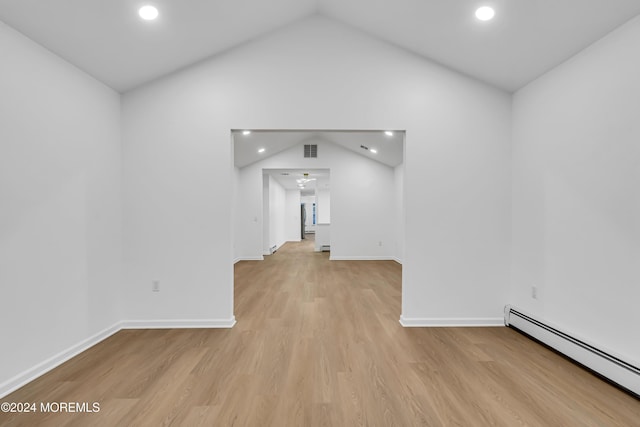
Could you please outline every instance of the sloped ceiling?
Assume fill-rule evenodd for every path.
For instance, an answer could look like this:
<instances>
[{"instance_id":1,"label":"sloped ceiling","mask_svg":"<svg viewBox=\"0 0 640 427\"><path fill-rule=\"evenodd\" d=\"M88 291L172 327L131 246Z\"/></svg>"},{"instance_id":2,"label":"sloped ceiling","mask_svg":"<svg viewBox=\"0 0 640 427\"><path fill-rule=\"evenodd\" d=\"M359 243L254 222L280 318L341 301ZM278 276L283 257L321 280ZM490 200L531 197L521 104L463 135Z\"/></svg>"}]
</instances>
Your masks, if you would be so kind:
<instances>
[{"instance_id":1,"label":"sloped ceiling","mask_svg":"<svg viewBox=\"0 0 640 427\"><path fill-rule=\"evenodd\" d=\"M640 13L640 0L410 0L321 0L319 6L320 13L338 20L463 73L508 91L515 91L567 59ZM490 22L479 22L474 15L476 8L483 5L494 6L496 17Z\"/></svg>"},{"instance_id":2,"label":"sloped ceiling","mask_svg":"<svg viewBox=\"0 0 640 427\"><path fill-rule=\"evenodd\" d=\"M262 172L271 176L286 190L300 190L302 196L315 195L316 190L330 190L330 169L267 169ZM298 183L298 179L309 178L313 180L304 183L304 188L299 188Z\"/></svg>"},{"instance_id":3,"label":"sloped ceiling","mask_svg":"<svg viewBox=\"0 0 640 427\"><path fill-rule=\"evenodd\" d=\"M315 14L322 14L453 69L508 91L516 90L640 13L640 1L633 0L388 0L149 0L161 10L159 20L144 23L137 15L137 9L146 2L138 0L0 0L0 20L117 90L123 92ZM494 5L497 17L491 22L480 22L474 18L474 9L483 4Z\"/></svg>"},{"instance_id":4,"label":"sloped ceiling","mask_svg":"<svg viewBox=\"0 0 640 427\"><path fill-rule=\"evenodd\" d=\"M306 143L313 144L320 140L334 144L375 161L382 163L390 167L394 167L404 162L404 132L395 132L390 136L381 131L283 131L254 131L248 135L243 135L242 131L234 131L234 165L241 168L279 153L296 145L302 145ZM262 147L264 151L258 152ZM303 152L299 151L301 157ZM375 149L375 153L370 149Z\"/></svg>"}]
</instances>

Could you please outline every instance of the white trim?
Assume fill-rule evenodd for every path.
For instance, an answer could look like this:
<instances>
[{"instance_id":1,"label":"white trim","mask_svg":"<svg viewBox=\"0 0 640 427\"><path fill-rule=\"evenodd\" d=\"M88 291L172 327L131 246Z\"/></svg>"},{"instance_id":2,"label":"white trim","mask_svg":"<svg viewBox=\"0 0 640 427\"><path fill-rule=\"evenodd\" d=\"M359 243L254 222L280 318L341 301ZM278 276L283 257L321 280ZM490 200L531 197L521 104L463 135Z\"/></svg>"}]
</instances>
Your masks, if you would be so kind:
<instances>
[{"instance_id":1,"label":"white trim","mask_svg":"<svg viewBox=\"0 0 640 427\"><path fill-rule=\"evenodd\" d=\"M116 333L121 329L119 322L103 330L59 353L6 381L0 385L0 398L4 397L55 368L74 357Z\"/></svg>"},{"instance_id":2,"label":"white trim","mask_svg":"<svg viewBox=\"0 0 640 427\"><path fill-rule=\"evenodd\" d=\"M236 322L235 317L231 317L230 319L197 319L147 320L128 320L121 322L121 329L175 329L198 328L232 328Z\"/></svg>"},{"instance_id":3,"label":"white trim","mask_svg":"<svg viewBox=\"0 0 640 427\"><path fill-rule=\"evenodd\" d=\"M234 264L241 261L263 261L265 257L261 256L252 256L250 257L239 257L235 258L234 263Z\"/></svg>"},{"instance_id":4,"label":"white trim","mask_svg":"<svg viewBox=\"0 0 640 427\"><path fill-rule=\"evenodd\" d=\"M388 256L339 256L331 255L329 259L332 260L356 261L395 261L394 257Z\"/></svg>"},{"instance_id":5,"label":"white trim","mask_svg":"<svg viewBox=\"0 0 640 427\"><path fill-rule=\"evenodd\" d=\"M487 327L504 326L504 319L499 317L497 318L408 318L401 316L399 321L403 327Z\"/></svg>"},{"instance_id":6,"label":"white trim","mask_svg":"<svg viewBox=\"0 0 640 427\"><path fill-rule=\"evenodd\" d=\"M401 259L397 257L393 257L393 261L397 262L398 264L402 265L403 263Z\"/></svg>"},{"instance_id":7,"label":"white trim","mask_svg":"<svg viewBox=\"0 0 640 427\"><path fill-rule=\"evenodd\" d=\"M80 342L27 370L0 384L0 399L34 380L76 356L123 329L170 329L193 328L231 328L236 324L235 316L229 319L199 319L189 320L185 319L167 320L135 320L121 321L102 331Z\"/></svg>"}]
</instances>

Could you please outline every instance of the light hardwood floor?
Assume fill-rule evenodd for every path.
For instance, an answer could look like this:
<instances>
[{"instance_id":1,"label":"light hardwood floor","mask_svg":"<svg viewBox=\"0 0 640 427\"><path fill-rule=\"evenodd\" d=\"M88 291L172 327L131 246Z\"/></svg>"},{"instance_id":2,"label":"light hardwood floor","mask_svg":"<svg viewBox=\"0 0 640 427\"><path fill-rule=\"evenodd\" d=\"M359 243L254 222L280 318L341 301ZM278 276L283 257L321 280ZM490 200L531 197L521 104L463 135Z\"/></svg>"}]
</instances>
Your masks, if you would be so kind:
<instances>
[{"instance_id":1,"label":"light hardwood floor","mask_svg":"<svg viewBox=\"0 0 640 427\"><path fill-rule=\"evenodd\" d=\"M361 262L329 261L327 253L313 253L313 240L301 243L289 243L262 262L239 262L235 268L235 313L239 323L231 330L132 330L122 331L0 401L5 402L99 402L101 412L86 414L0 414L0 426L123 426L127 425L242 426L394 426L517 426L640 426L640 402L509 328L404 328L400 327L401 267L394 262L378 261Z\"/></svg>"}]
</instances>

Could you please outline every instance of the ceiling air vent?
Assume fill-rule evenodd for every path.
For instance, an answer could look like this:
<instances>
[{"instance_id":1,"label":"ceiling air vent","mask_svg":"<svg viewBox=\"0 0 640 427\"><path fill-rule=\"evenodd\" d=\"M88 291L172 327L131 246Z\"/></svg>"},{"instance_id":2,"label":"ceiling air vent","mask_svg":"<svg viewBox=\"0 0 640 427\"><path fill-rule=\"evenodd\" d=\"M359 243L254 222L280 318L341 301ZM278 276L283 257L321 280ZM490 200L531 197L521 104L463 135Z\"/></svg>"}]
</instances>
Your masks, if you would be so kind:
<instances>
[{"instance_id":1,"label":"ceiling air vent","mask_svg":"<svg viewBox=\"0 0 640 427\"><path fill-rule=\"evenodd\" d=\"M304 157L307 158L317 158L317 145L304 145Z\"/></svg>"}]
</instances>

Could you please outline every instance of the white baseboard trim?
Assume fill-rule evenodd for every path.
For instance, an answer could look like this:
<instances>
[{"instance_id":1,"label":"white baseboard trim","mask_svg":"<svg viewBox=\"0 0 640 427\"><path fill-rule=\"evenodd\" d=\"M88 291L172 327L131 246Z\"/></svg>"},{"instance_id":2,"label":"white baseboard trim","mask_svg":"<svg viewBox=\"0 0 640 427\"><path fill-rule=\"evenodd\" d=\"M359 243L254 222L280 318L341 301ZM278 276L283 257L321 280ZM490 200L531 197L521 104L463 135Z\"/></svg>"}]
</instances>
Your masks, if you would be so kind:
<instances>
[{"instance_id":1,"label":"white baseboard trim","mask_svg":"<svg viewBox=\"0 0 640 427\"><path fill-rule=\"evenodd\" d=\"M158 320L128 320L121 322L121 326L120 329L178 329L201 328L232 328L236 322L235 317L228 319L192 319Z\"/></svg>"},{"instance_id":2,"label":"white baseboard trim","mask_svg":"<svg viewBox=\"0 0 640 427\"><path fill-rule=\"evenodd\" d=\"M337 256L331 255L329 259L331 260L342 261L395 261L394 257L386 256Z\"/></svg>"},{"instance_id":3,"label":"white baseboard trim","mask_svg":"<svg viewBox=\"0 0 640 427\"><path fill-rule=\"evenodd\" d=\"M235 258L234 263L234 264L241 261L263 261L265 257L261 256L254 256L252 257L241 257Z\"/></svg>"},{"instance_id":4,"label":"white baseboard trim","mask_svg":"<svg viewBox=\"0 0 640 427\"><path fill-rule=\"evenodd\" d=\"M399 264L402 265L403 263L401 259L397 257L393 257L393 260Z\"/></svg>"},{"instance_id":5,"label":"white baseboard trim","mask_svg":"<svg viewBox=\"0 0 640 427\"><path fill-rule=\"evenodd\" d=\"M133 320L121 321L106 329L80 342L27 370L0 384L0 399L41 376L65 362L90 348L123 329L170 329L193 328L230 328L234 326L236 322L235 317L228 319L198 319L190 320L186 319L166 320Z\"/></svg>"},{"instance_id":6,"label":"white baseboard trim","mask_svg":"<svg viewBox=\"0 0 640 427\"><path fill-rule=\"evenodd\" d=\"M400 318L400 324L404 327L491 327L500 326L504 327L504 318L409 318L402 316Z\"/></svg>"},{"instance_id":7,"label":"white baseboard trim","mask_svg":"<svg viewBox=\"0 0 640 427\"><path fill-rule=\"evenodd\" d=\"M84 340L57 354L29 369L0 384L0 398L2 398L60 365L116 333L121 329L119 322L112 326L103 330Z\"/></svg>"}]
</instances>

